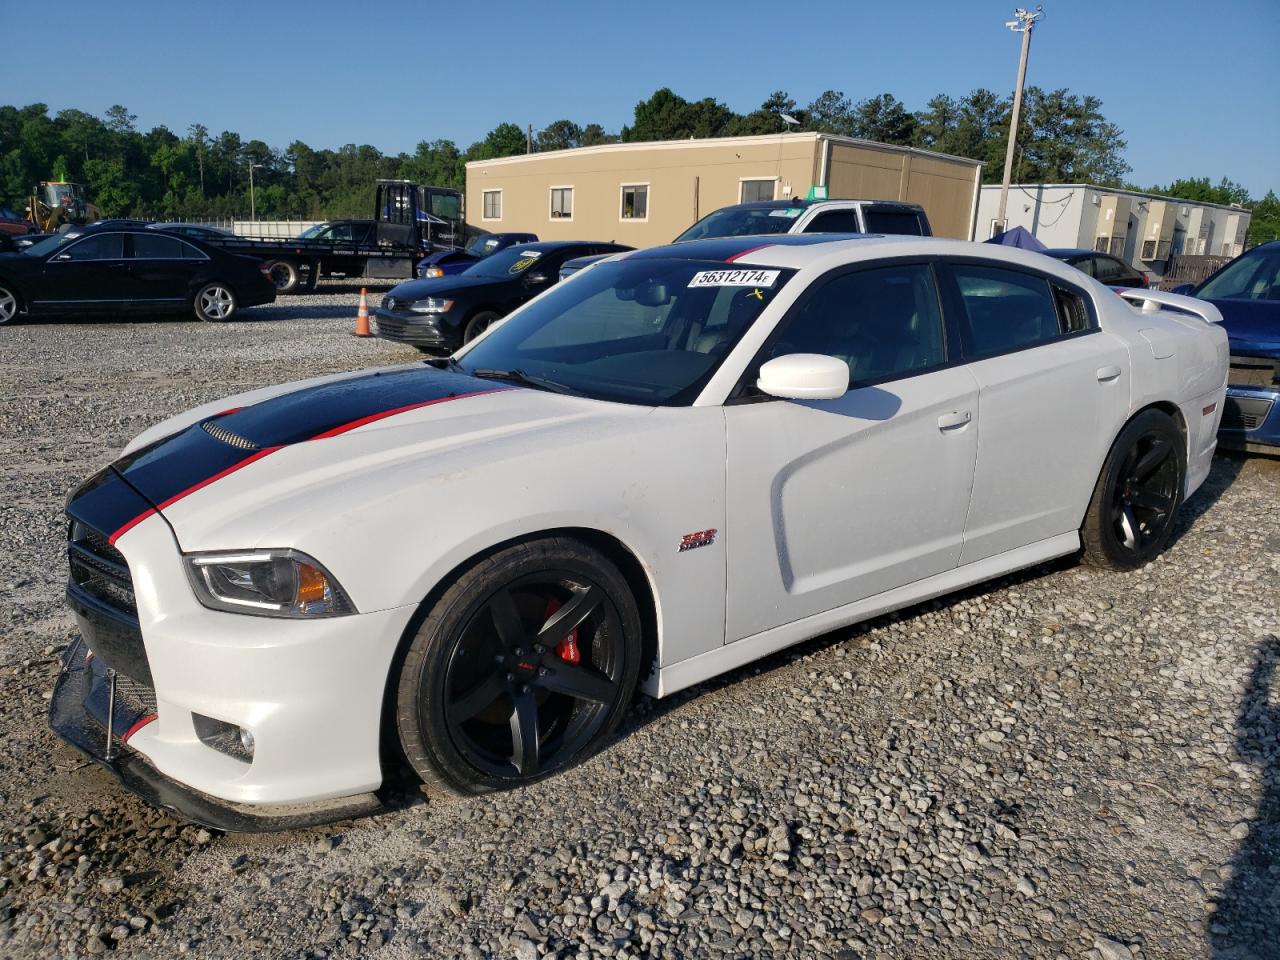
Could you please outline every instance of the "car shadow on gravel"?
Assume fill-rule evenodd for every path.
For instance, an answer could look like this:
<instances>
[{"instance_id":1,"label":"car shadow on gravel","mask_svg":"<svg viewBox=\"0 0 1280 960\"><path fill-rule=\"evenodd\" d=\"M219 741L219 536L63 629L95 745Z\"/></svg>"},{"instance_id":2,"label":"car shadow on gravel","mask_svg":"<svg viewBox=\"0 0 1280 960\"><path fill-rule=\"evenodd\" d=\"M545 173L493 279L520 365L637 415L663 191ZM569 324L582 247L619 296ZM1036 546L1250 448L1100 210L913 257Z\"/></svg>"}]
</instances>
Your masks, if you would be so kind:
<instances>
[{"instance_id":1,"label":"car shadow on gravel","mask_svg":"<svg viewBox=\"0 0 1280 960\"><path fill-rule=\"evenodd\" d=\"M1229 452L1217 454L1212 463L1210 473L1202 485L1180 508L1167 549L1176 544L1218 501L1242 473L1248 460L1246 456Z\"/></svg>"},{"instance_id":2,"label":"car shadow on gravel","mask_svg":"<svg viewBox=\"0 0 1280 960\"><path fill-rule=\"evenodd\" d=\"M1280 637L1268 636L1257 650L1254 665L1239 708L1236 726L1236 750L1241 762L1252 766L1262 785L1253 822L1236 825L1231 834L1242 839L1231 864L1231 876L1216 901L1216 909L1209 922L1209 934L1215 960L1272 960L1280 957L1280 846L1280 677L1276 668L1280 663Z\"/></svg>"}]
</instances>

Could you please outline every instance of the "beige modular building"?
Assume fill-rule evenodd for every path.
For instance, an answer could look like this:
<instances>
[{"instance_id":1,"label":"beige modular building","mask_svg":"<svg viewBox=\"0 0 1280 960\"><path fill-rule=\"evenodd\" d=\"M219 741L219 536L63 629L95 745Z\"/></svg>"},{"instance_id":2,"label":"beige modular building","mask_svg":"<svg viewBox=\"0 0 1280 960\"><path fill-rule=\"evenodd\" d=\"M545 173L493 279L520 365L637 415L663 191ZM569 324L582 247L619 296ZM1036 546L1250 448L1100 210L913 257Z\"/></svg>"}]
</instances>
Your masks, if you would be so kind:
<instances>
[{"instance_id":1,"label":"beige modular building","mask_svg":"<svg viewBox=\"0 0 1280 960\"><path fill-rule=\"evenodd\" d=\"M546 240L573 239L611 241L640 248L669 242L699 218L719 208L742 201L805 198L811 187L826 187L831 199L903 200L922 205L937 236L968 239L972 233L981 185L981 162L919 150L817 133L611 144L469 162L466 166L466 215L469 228L476 232L529 231Z\"/></svg>"}]
</instances>

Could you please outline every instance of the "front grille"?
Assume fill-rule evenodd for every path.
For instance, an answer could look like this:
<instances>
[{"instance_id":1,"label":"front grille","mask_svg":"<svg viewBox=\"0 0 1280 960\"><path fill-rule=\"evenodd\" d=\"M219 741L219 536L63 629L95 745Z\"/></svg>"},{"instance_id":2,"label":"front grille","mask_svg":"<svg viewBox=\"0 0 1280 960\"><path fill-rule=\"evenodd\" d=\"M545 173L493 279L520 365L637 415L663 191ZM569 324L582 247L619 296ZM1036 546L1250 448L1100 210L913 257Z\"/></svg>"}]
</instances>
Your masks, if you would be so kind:
<instances>
[{"instance_id":1,"label":"front grille","mask_svg":"<svg viewBox=\"0 0 1280 960\"><path fill-rule=\"evenodd\" d=\"M1230 358L1229 384L1237 386L1263 387L1280 386L1280 361L1264 358L1233 355Z\"/></svg>"},{"instance_id":2,"label":"front grille","mask_svg":"<svg viewBox=\"0 0 1280 960\"><path fill-rule=\"evenodd\" d=\"M200 424L205 432L224 443L242 450L255 451L261 448L258 445L249 440L222 428L212 421L205 421Z\"/></svg>"},{"instance_id":3,"label":"front grille","mask_svg":"<svg viewBox=\"0 0 1280 960\"><path fill-rule=\"evenodd\" d=\"M135 620L137 613L133 584L127 562L121 553L99 532L78 521L72 521L69 537L68 552L71 581L86 592L112 608Z\"/></svg>"},{"instance_id":4,"label":"front grille","mask_svg":"<svg viewBox=\"0 0 1280 960\"><path fill-rule=\"evenodd\" d=\"M1225 399L1221 424L1221 429L1236 430L1255 430L1266 420L1273 403L1272 399L1227 396Z\"/></svg>"}]
</instances>

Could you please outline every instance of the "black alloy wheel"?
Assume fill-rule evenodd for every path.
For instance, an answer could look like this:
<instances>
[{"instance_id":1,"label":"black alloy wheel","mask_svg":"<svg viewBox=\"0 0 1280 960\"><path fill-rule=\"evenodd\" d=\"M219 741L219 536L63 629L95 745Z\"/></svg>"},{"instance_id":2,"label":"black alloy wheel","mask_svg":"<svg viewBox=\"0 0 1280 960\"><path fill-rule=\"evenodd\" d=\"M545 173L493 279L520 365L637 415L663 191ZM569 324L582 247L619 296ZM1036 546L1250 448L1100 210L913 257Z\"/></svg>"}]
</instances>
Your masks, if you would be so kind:
<instances>
[{"instance_id":1,"label":"black alloy wheel","mask_svg":"<svg viewBox=\"0 0 1280 960\"><path fill-rule=\"evenodd\" d=\"M1087 559L1099 565L1128 569L1142 565L1154 558L1168 542L1182 498L1185 474L1185 442L1178 428L1167 414L1157 410L1147 410L1135 417L1121 433L1108 457L1092 499L1081 533Z\"/></svg>"},{"instance_id":2,"label":"black alloy wheel","mask_svg":"<svg viewBox=\"0 0 1280 960\"><path fill-rule=\"evenodd\" d=\"M506 549L461 575L435 606L410 645L400 675L397 720L406 757L426 782L454 792L471 793L531 783L586 756L605 741L626 711L639 669L639 618L634 599L617 568L590 546L564 538L550 538Z\"/></svg>"}]
</instances>

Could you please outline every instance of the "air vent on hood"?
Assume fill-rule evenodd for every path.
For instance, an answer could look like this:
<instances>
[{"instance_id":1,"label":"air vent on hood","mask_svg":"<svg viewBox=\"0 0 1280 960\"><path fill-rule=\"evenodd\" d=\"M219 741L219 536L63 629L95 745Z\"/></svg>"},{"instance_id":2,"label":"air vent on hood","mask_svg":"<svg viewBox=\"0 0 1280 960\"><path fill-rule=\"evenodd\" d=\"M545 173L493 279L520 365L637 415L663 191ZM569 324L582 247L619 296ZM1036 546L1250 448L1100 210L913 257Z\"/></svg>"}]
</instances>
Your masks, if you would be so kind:
<instances>
[{"instance_id":1,"label":"air vent on hood","mask_svg":"<svg viewBox=\"0 0 1280 960\"><path fill-rule=\"evenodd\" d=\"M253 451L260 449L258 445L249 440L222 428L212 421L205 421L200 424L205 432L216 439L231 446L244 450Z\"/></svg>"}]
</instances>

